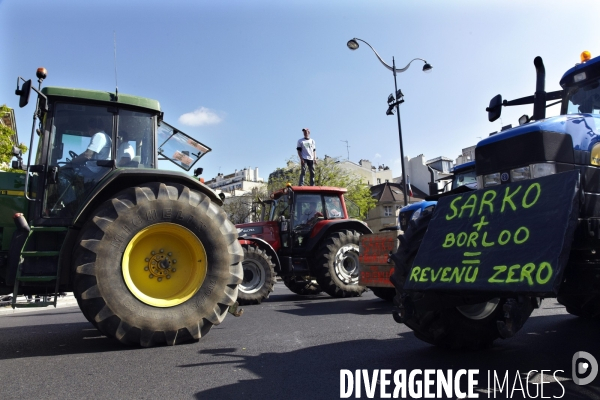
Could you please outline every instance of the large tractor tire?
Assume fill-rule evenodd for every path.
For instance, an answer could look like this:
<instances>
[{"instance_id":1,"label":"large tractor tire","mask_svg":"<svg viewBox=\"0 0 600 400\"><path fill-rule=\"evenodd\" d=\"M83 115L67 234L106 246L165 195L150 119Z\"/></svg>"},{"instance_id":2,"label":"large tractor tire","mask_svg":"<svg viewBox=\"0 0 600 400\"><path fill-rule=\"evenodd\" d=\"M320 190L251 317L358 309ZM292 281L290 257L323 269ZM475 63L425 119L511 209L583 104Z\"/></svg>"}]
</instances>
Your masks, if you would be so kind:
<instances>
[{"instance_id":1,"label":"large tractor tire","mask_svg":"<svg viewBox=\"0 0 600 400\"><path fill-rule=\"evenodd\" d=\"M301 295L316 295L322 292L321 287L315 281L310 279L310 277L288 276L283 277L283 281L286 287L291 291L296 294Z\"/></svg>"},{"instance_id":2,"label":"large tractor tire","mask_svg":"<svg viewBox=\"0 0 600 400\"><path fill-rule=\"evenodd\" d=\"M243 276L243 280L239 287L237 300L240 305L246 305L259 304L273 292L276 276L273 263L270 256L263 250L255 246L242 246L244 253L244 261L242 262Z\"/></svg>"},{"instance_id":3,"label":"large tractor tire","mask_svg":"<svg viewBox=\"0 0 600 400\"><path fill-rule=\"evenodd\" d=\"M383 300L391 302L394 298L396 294L396 290L394 288L382 287L373 287L371 288L370 288L374 295L378 297Z\"/></svg>"},{"instance_id":4,"label":"large tractor tire","mask_svg":"<svg viewBox=\"0 0 600 400\"><path fill-rule=\"evenodd\" d=\"M403 287L433 214L428 211L415 221L411 221L404 235L400 236L400 246L396 254L392 257L396 265L391 281L396 286L397 295L394 302L402 312L402 322L412 329L417 338L428 343L442 347L456 349L481 349L490 347L493 341L501 337L508 338L518 331L536 306L536 300L528 297L512 298L497 297L481 303L454 307L443 307L449 303L445 296L433 292L407 294L403 291ZM428 307L422 310L418 303L439 304L439 307ZM511 321L504 320L505 315L512 315Z\"/></svg>"},{"instance_id":5,"label":"large tractor tire","mask_svg":"<svg viewBox=\"0 0 600 400\"><path fill-rule=\"evenodd\" d=\"M342 231L334 232L324 239L319 248L315 260L315 269L317 281L323 290L331 296L340 298L361 296L367 287L358 284L359 272L359 243L360 233L353 230Z\"/></svg>"},{"instance_id":6,"label":"large tractor tire","mask_svg":"<svg viewBox=\"0 0 600 400\"><path fill-rule=\"evenodd\" d=\"M223 210L203 194L179 184L149 183L123 190L99 206L82 229L76 245L73 267L74 277L74 293L83 313L101 333L125 344L147 347L160 344L173 345L198 339L207 334L211 326L221 323L238 296L238 285L242 280L242 266L243 254L234 225L228 221Z\"/></svg>"}]
</instances>

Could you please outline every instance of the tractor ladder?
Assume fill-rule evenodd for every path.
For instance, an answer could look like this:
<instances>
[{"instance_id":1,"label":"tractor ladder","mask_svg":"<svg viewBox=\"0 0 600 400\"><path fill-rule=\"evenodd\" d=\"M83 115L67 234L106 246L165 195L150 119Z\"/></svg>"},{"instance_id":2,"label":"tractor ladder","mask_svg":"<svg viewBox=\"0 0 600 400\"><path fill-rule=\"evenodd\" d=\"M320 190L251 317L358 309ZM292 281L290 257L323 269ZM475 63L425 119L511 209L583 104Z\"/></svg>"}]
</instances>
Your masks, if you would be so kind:
<instances>
[{"instance_id":1,"label":"tractor ladder","mask_svg":"<svg viewBox=\"0 0 600 400\"><path fill-rule=\"evenodd\" d=\"M20 256L15 279L11 308L32 307L46 307L52 305L56 307L59 290L60 262L60 249L39 251L37 250L26 250L29 243L34 236L39 236L40 233L67 232L67 227L37 227L31 226L26 239L20 252ZM48 296L44 296L39 302L16 303L21 283L40 282L39 283L55 281L54 297L52 301L46 301ZM46 273L42 275L32 275L23 270L27 260L34 257L58 257L55 272L51 273Z\"/></svg>"}]
</instances>

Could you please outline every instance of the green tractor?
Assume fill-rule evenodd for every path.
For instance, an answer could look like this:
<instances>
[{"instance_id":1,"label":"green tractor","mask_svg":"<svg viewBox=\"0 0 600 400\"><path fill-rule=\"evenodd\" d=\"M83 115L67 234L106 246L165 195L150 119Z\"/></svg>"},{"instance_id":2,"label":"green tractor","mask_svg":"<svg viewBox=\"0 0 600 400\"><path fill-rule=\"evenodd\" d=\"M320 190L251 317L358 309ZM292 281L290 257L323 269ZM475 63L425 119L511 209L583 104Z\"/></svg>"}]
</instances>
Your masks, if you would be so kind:
<instances>
[{"instance_id":1,"label":"green tractor","mask_svg":"<svg viewBox=\"0 0 600 400\"><path fill-rule=\"evenodd\" d=\"M157 169L158 160L169 160L187 172L210 148L164 122L159 103L155 100L122 94L88 90L41 86L47 71L41 67L37 72L38 90L22 78L18 77L16 94L20 96L20 108L27 104L32 89L37 95L30 145L31 150L37 135L37 151L30 151L25 169L19 150L15 149L14 169L24 169L25 173L0 172L0 294L13 293L13 307L55 305L58 293L72 290L85 317L103 334L124 343L146 347L161 344L172 345L199 339L223 320L231 306L237 306L238 285L242 280L243 251L238 242L236 229L221 208L222 202L218 196L195 178L182 172ZM17 295L43 295L53 300L26 304L16 303Z\"/></svg>"}]
</instances>

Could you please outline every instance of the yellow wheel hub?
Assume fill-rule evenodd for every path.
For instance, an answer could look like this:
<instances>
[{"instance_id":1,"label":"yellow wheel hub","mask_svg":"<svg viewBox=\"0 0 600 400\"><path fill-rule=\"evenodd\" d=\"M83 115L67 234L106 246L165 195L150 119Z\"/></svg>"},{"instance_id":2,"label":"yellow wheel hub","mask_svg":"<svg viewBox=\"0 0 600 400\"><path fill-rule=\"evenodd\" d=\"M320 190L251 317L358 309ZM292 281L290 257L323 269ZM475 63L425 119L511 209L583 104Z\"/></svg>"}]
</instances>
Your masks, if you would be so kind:
<instances>
[{"instance_id":1,"label":"yellow wheel hub","mask_svg":"<svg viewBox=\"0 0 600 400\"><path fill-rule=\"evenodd\" d=\"M172 307L180 304L191 298L198 290L206 277L207 265L206 252L202 243L190 230L177 224L169 223L159 223L150 226L137 233L128 244L123 255L122 266L123 277L127 286L134 296L144 303L157 307Z\"/></svg>"}]
</instances>

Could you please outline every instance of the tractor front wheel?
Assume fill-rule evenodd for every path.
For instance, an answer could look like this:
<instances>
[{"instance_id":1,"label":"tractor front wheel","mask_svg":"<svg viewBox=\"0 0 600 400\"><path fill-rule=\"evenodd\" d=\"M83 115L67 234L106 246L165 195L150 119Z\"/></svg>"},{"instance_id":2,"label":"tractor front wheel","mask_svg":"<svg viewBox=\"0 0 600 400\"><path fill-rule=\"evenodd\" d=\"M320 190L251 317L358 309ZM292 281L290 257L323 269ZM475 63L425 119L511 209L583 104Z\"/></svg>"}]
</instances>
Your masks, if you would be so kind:
<instances>
[{"instance_id":1,"label":"tractor front wheel","mask_svg":"<svg viewBox=\"0 0 600 400\"><path fill-rule=\"evenodd\" d=\"M74 255L74 292L82 312L102 334L115 338L123 343L147 347L164 343L171 345L199 339L224 319L230 305L234 304L242 277L241 263L243 256L234 225L228 221L223 210L203 194L180 184L149 183L123 190L101 205L82 228Z\"/></svg>"},{"instance_id":2,"label":"tractor front wheel","mask_svg":"<svg viewBox=\"0 0 600 400\"><path fill-rule=\"evenodd\" d=\"M467 348L475 350L490 347L495 339L511 337L521 328L537 304L535 298L519 296L514 298L494 297L478 303L452 307L447 305L451 300L438 292L404 292L403 287L432 217L432 212L422 214L416 221L411 221L408 228L400 238L400 246L397 252L392 258L396 264L391 279L398 293L394 301L400 312L401 321L414 331L415 336L422 341L442 347L457 349ZM420 306L428 303L430 307Z\"/></svg>"},{"instance_id":3,"label":"tractor front wheel","mask_svg":"<svg viewBox=\"0 0 600 400\"><path fill-rule=\"evenodd\" d=\"M243 282L239 285L238 296L238 304L243 305L260 304L262 300L266 299L273 290L276 276L273 263L270 256L263 250L255 246L243 246L244 256L244 261L242 262L243 276Z\"/></svg>"}]
</instances>

